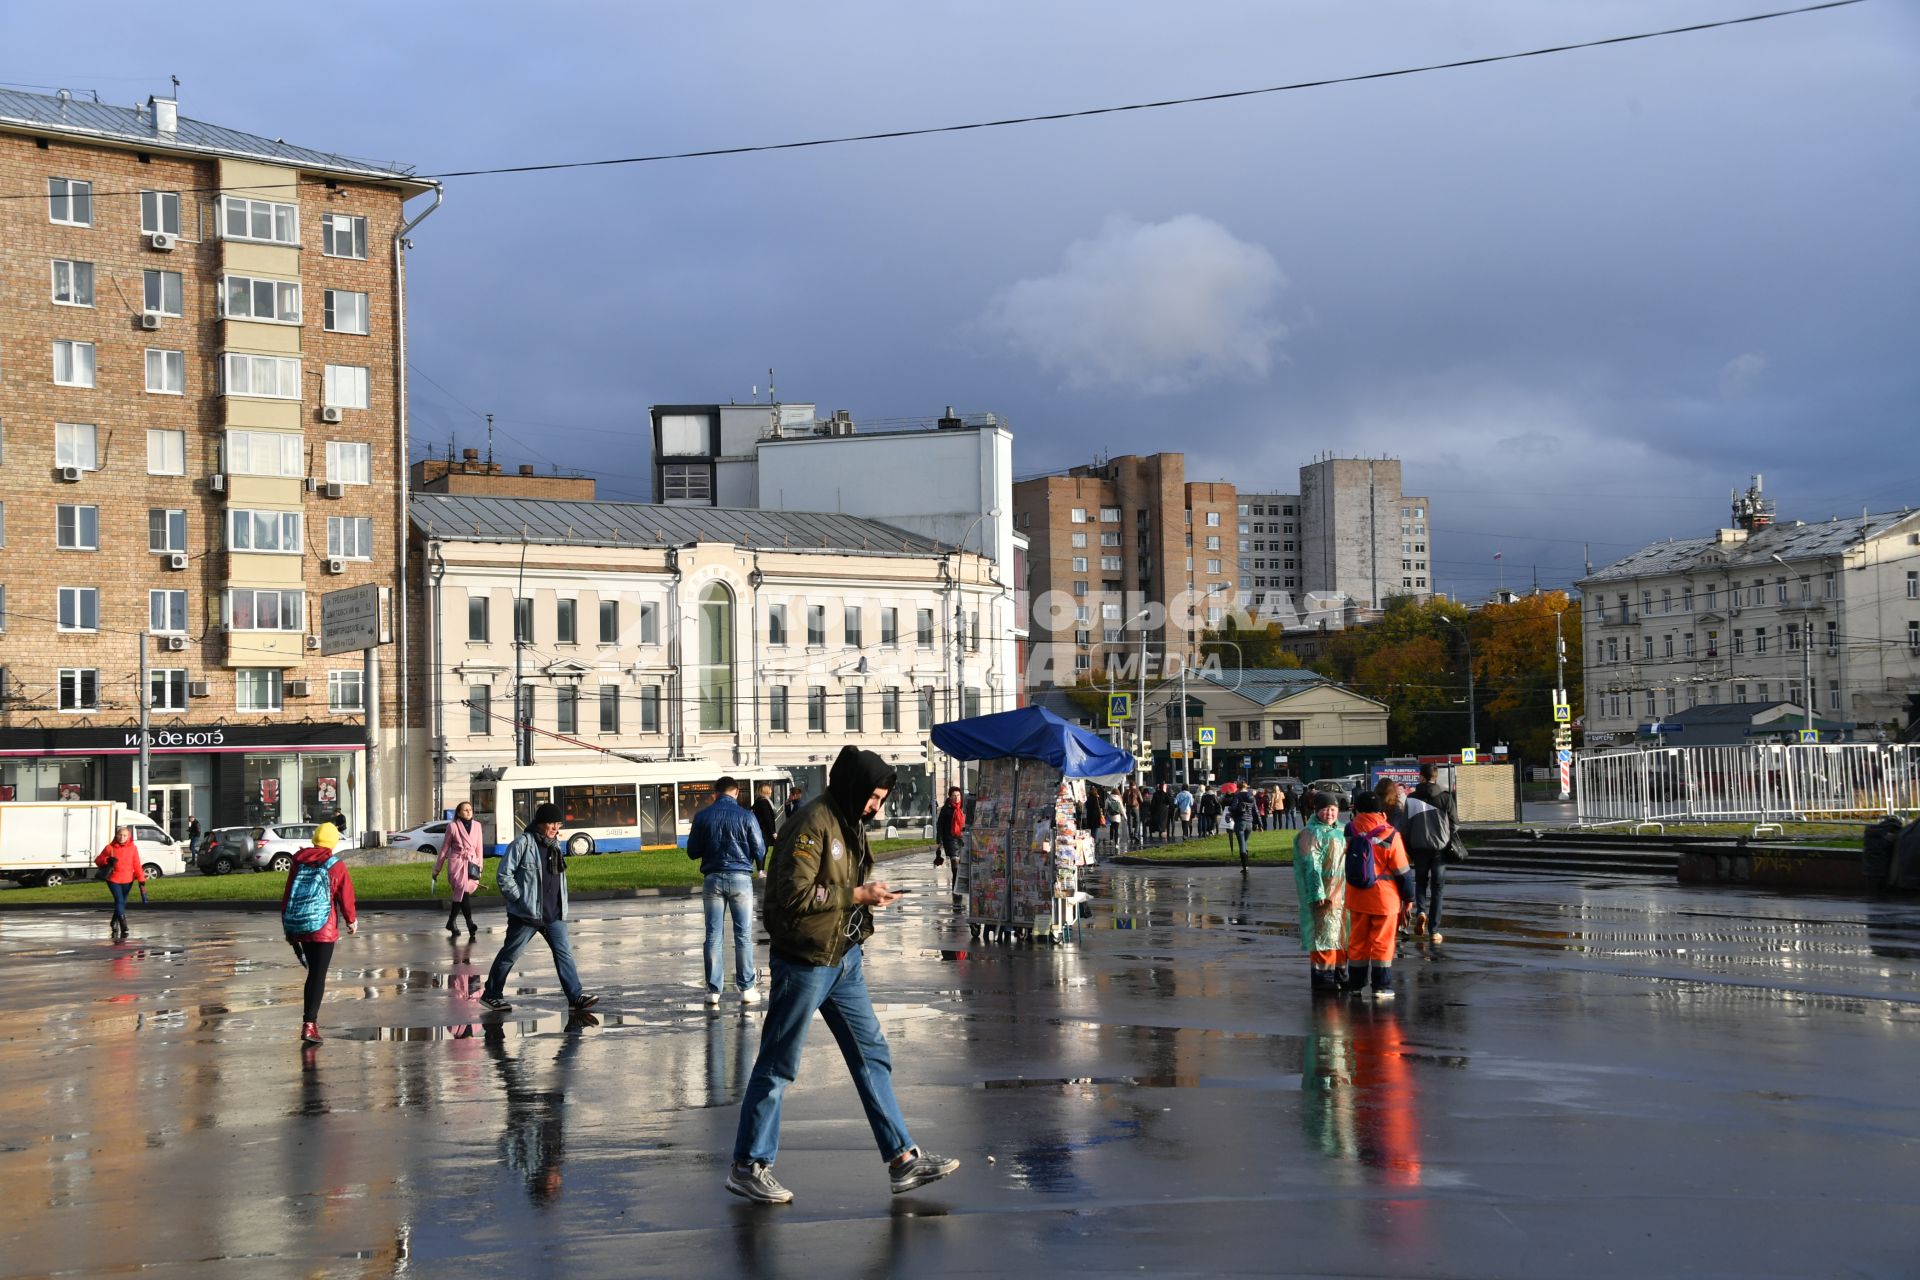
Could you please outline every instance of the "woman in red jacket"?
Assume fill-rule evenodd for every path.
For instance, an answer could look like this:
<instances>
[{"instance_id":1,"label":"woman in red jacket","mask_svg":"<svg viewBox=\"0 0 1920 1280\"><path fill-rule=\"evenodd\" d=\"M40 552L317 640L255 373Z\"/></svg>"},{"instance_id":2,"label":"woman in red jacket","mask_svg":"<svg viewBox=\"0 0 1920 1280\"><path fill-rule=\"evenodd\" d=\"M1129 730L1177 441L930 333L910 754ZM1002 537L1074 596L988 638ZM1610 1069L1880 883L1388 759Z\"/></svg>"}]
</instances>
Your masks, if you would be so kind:
<instances>
[{"instance_id":1,"label":"woman in red jacket","mask_svg":"<svg viewBox=\"0 0 1920 1280\"><path fill-rule=\"evenodd\" d=\"M111 922L112 936L117 939L128 937L129 931L125 912L128 896L134 883L144 884L147 878L131 828L123 825L117 828L113 839L96 857L94 865L107 868L107 881L114 900Z\"/></svg>"},{"instance_id":2,"label":"woman in red jacket","mask_svg":"<svg viewBox=\"0 0 1920 1280\"><path fill-rule=\"evenodd\" d=\"M287 925L296 882L305 876L309 882L320 876L325 879L326 914L320 926L297 932L288 927L286 937L306 969L301 1037L304 1044L317 1045L323 1040L317 1028L317 1012L324 996L328 972L341 921L345 922L348 933L357 934L357 918L353 886L346 865L333 853L342 836L332 823L321 824L314 832L314 845L295 854L283 895L283 927Z\"/></svg>"}]
</instances>

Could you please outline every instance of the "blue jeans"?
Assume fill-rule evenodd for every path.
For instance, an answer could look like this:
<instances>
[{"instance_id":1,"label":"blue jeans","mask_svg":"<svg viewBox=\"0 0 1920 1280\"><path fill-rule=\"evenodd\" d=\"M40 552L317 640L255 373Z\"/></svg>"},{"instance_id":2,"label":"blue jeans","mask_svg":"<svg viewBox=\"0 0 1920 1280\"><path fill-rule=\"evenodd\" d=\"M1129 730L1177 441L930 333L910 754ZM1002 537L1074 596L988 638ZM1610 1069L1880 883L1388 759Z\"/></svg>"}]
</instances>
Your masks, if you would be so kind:
<instances>
[{"instance_id":1,"label":"blue jeans","mask_svg":"<svg viewBox=\"0 0 1920 1280\"><path fill-rule=\"evenodd\" d=\"M861 948L852 947L837 966L813 966L787 961L777 953L772 955L770 996L759 1051L743 1100L733 1159L737 1164L754 1161L772 1164L777 1156L781 1100L786 1087L795 1079L813 1013L819 1011L842 1052L882 1157L889 1162L914 1147L892 1090L890 1050L876 1018L864 977Z\"/></svg>"},{"instance_id":2,"label":"blue jeans","mask_svg":"<svg viewBox=\"0 0 1920 1280\"><path fill-rule=\"evenodd\" d=\"M552 953L561 986L569 1003L577 1002L583 991L576 967L565 922L540 923L509 915L505 942L491 968L483 990L484 997L501 998L505 983L519 957L535 936L544 937Z\"/></svg>"},{"instance_id":3,"label":"blue jeans","mask_svg":"<svg viewBox=\"0 0 1920 1280\"><path fill-rule=\"evenodd\" d=\"M734 943L736 986L743 992L753 988L757 980L754 963L751 921L753 902L752 877L743 873L711 873L704 877L703 903L705 926L704 953L706 982L709 992L720 993L724 984L723 944L724 916L731 915Z\"/></svg>"},{"instance_id":4,"label":"blue jeans","mask_svg":"<svg viewBox=\"0 0 1920 1280\"><path fill-rule=\"evenodd\" d=\"M1238 855L1243 861L1247 858L1248 830L1249 822L1246 820L1236 821L1233 831L1229 833L1233 841L1237 843Z\"/></svg>"},{"instance_id":5,"label":"blue jeans","mask_svg":"<svg viewBox=\"0 0 1920 1280\"><path fill-rule=\"evenodd\" d=\"M1440 931L1446 862L1443 851L1423 851L1410 854L1416 881L1415 903L1417 911L1427 914L1427 926L1430 933Z\"/></svg>"},{"instance_id":6,"label":"blue jeans","mask_svg":"<svg viewBox=\"0 0 1920 1280\"><path fill-rule=\"evenodd\" d=\"M109 887L114 903L112 918L117 921L124 923L126 916L126 909L129 893L132 887L131 883L121 883L109 882Z\"/></svg>"}]
</instances>

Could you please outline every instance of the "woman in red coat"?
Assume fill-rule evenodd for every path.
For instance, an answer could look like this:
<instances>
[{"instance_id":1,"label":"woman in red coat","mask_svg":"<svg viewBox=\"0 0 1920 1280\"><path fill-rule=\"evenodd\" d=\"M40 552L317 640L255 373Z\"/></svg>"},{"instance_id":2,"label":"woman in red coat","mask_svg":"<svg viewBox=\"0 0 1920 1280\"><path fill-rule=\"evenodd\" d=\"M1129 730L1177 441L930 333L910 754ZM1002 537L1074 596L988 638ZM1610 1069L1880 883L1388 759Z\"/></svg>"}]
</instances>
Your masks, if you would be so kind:
<instances>
[{"instance_id":1,"label":"woman in red coat","mask_svg":"<svg viewBox=\"0 0 1920 1280\"><path fill-rule=\"evenodd\" d=\"M329 967L342 921L350 933L357 934L357 914L352 881L345 864L338 860L335 850L342 836L332 823L323 823L314 831L314 845L295 854L283 894L282 913L287 939L306 969L301 1036L303 1043L316 1046L323 1040L317 1028L317 1014L324 995ZM315 902L325 902L326 914L320 926L296 933L288 925L288 913L296 883L304 874L321 882L315 886L325 898L316 896Z\"/></svg>"},{"instance_id":2,"label":"woman in red coat","mask_svg":"<svg viewBox=\"0 0 1920 1280\"><path fill-rule=\"evenodd\" d=\"M147 878L131 827L124 826L117 827L113 839L96 857L94 865L107 868L107 882L114 898L111 922L112 936L117 939L127 937L129 932L125 911L128 896L134 883L143 885Z\"/></svg>"}]
</instances>

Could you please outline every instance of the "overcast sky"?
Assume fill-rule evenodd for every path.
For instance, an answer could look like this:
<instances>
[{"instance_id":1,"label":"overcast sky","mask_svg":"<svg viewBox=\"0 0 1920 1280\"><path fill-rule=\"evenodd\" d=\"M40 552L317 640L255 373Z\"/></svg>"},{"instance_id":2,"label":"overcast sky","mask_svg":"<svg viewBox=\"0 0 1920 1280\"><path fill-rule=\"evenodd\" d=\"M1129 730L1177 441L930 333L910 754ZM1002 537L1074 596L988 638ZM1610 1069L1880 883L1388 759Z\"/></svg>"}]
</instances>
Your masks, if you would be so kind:
<instances>
[{"instance_id":1,"label":"overcast sky","mask_svg":"<svg viewBox=\"0 0 1920 1280\"><path fill-rule=\"evenodd\" d=\"M1493 66L1084 120L766 155L451 181L445 207L415 233L410 317L417 442L480 444L479 410L497 413L500 460L585 468L606 497L647 498L647 405L749 398L775 368L781 397L872 420L991 410L1011 420L1023 475L1110 453L1185 450L1190 476L1287 491L1314 454L1395 454L1434 504L1438 586L1473 596L1493 585L1499 549L1509 585L1577 578L1584 540L1601 564L1652 538L1698 534L1726 521L1727 492L1761 470L1786 519L1919 504L1920 18L1903 0L1869 0L1852 8ZM0 9L0 82L69 88L130 104L180 76L182 114L311 146L438 171L780 141L1186 96L1534 48L1787 7L1779 0L1541 3L1206 3L687 4L231 5L201 0L161 21L153 5L94 2L79 40L67 6L9 4Z\"/></svg>"}]
</instances>

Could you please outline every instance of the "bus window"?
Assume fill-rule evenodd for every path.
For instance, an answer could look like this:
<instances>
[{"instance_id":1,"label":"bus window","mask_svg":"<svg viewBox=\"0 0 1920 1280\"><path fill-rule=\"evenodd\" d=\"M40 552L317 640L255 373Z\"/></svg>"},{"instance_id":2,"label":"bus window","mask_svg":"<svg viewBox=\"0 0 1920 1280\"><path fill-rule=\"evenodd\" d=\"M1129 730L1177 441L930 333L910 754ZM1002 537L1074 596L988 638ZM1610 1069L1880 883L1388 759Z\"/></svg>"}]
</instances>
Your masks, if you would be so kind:
<instances>
[{"instance_id":1,"label":"bus window","mask_svg":"<svg viewBox=\"0 0 1920 1280\"><path fill-rule=\"evenodd\" d=\"M531 822L533 812L537 807L550 801L551 793L550 788L527 788L514 791L514 808L515 834L527 828ZM499 839L512 839L505 833L500 833Z\"/></svg>"},{"instance_id":2,"label":"bus window","mask_svg":"<svg viewBox=\"0 0 1920 1280\"><path fill-rule=\"evenodd\" d=\"M471 792L471 799L477 819L483 818L490 823L493 818L496 798L496 790L492 784L476 785Z\"/></svg>"},{"instance_id":3,"label":"bus window","mask_svg":"<svg viewBox=\"0 0 1920 1280\"><path fill-rule=\"evenodd\" d=\"M561 808L565 825L571 827L606 828L614 827L629 828L635 824L637 813L635 788L632 784L609 783L558 787L555 792L556 802Z\"/></svg>"},{"instance_id":4,"label":"bus window","mask_svg":"<svg viewBox=\"0 0 1920 1280\"><path fill-rule=\"evenodd\" d=\"M698 781L684 780L679 782L678 817L680 824L689 824L695 815L711 801L713 794L713 785L711 781L704 780Z\"/></svg>"}]
</instances>

